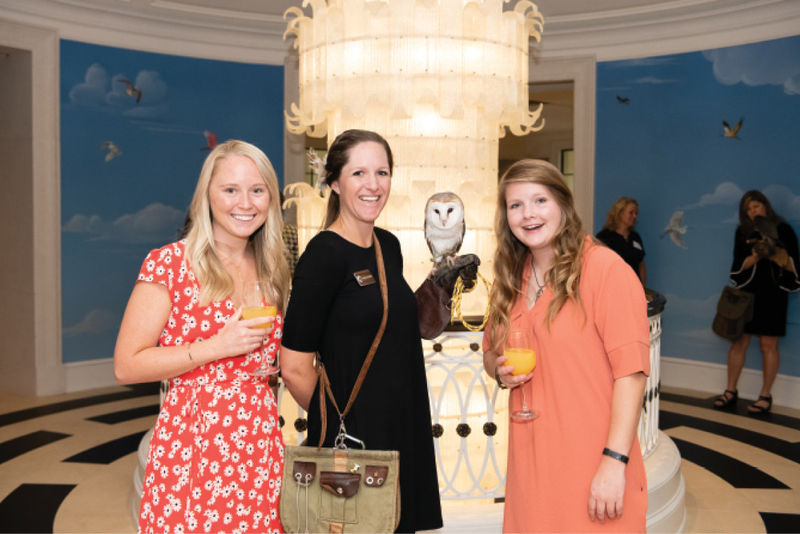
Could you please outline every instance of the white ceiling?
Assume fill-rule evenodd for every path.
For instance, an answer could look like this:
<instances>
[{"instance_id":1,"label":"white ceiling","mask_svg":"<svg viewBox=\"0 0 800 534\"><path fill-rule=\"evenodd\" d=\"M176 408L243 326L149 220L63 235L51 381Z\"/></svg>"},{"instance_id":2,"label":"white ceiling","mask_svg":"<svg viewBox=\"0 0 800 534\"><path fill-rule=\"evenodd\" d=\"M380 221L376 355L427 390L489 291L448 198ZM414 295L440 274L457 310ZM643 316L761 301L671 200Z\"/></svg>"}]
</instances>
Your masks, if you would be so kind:
<instances>
[{"instance_id":1,"label":"white ceiling","mask_svg":"<svg viewBox=\"0 0 800 534\"><path fill-rule=\"evenodd\" d=\"M0 19L53 28L64 38L99 44L209 58L280 64L285 61L290 43L281 39L286 26L282 15L289 6L302 6L302 0L0 0ZM537 52L542 57L593 56L600 61L671 54L783 37L800 33L800 0L534 0L545 17L543 41ZM517 1L504 2L504 9L512 9ZM312 7L305 7L306 14L312 15Z\"/></svg>"}]
</instances>

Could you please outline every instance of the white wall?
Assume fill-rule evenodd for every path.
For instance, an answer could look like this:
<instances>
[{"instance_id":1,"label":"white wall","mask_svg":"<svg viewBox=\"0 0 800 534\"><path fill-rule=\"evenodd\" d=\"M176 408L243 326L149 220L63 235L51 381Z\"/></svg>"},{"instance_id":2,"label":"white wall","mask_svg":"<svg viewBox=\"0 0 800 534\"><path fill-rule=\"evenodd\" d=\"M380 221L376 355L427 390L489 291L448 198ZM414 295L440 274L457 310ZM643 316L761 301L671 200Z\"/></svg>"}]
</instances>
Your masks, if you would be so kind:
<instances>
[{"instance_id":1,"label":"white wall","mask_svg":"<svg viewBox=\"0 0 800 534\"><path fill-rule=\"evenodd\" d=\"M0 386L11 391L41 395L63 392L63 374L60 346L60 276L59 219L60 208L58 150L58 42L55 32L0 20L0 49L5 46L5 54L0 55L0 125L0 174L3 193L0 197L0 241L4 259L0 266L0 290L6 299L0 317Z\"/></svg>"}]
</instances>

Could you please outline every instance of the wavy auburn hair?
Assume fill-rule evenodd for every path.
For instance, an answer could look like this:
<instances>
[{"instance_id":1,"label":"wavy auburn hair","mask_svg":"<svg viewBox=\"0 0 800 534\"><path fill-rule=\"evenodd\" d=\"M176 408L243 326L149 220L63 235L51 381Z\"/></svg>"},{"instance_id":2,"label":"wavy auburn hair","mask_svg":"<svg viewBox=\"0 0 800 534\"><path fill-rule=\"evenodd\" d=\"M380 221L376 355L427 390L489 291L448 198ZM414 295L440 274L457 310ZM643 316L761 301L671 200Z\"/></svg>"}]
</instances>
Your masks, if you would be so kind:
<instances>
[{"instance_id":1,"label":"wavy auburn hair","mask_svg":"<svg viewBox=\"0 0 800 534\"><path fill-rule=\"evenodd\" d=\"M201 170L189 211L186 245L187 257L201 287L200 304L205 307L209 302L222 300L234 293L234 280L226 270L217 250L213 235L213 218L210 207L209 194L210 184L219 161L230 156L247 157L254 163L263 179L270 198L267 217L264 224L249 237L249 244L253 249L257 277L265 289L264 297L281 311L285 310L289 287L289 269L284 253L285 246L282 237L283 220L280 205L280 194L276 174L267 156L257 146L238 140L230 140L216 146L208 155Z\"/></svg>"},{"instance_id":2,"label":"wavy auburn hair","mask_svg":"<svg viewBox=\"0 0 800 534\"><path fill-rule=\"evenodd\" d=\"M508 223L506 201L506 190L509 184L520 183L538 184L547 188L561 210L561 221L552 243L554 251L554 264L545 276L555 296L547 308L546 319L548 327L569 298L582 305L579 290L584 240L586 236L581 220L575 209L573 196L562 174L554 165L542 160L525 159L515 162L499 180L495 218L495 231L497 246L494 258L494 272L495 278L490 295L490 309L489 320L491 324L488 334L492 350L503 346L510 324L510 311L516 298L521 294L522 278L526 262L531 254L531 250L513 235Z\"/></svg>"}]
</instances>

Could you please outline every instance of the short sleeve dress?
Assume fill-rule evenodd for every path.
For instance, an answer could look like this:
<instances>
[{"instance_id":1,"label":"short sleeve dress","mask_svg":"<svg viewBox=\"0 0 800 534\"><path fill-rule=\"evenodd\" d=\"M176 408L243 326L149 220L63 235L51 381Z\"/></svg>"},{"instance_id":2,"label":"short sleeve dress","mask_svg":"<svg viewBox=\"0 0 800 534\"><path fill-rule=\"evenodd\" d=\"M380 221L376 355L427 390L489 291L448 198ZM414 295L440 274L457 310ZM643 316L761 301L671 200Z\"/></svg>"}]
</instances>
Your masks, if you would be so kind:
<instances>
[{"instance_id":1,"label":"short sleeve dress","mask_svg":"<svg viewBox=\"0 0 800 534\"><path fill-rule=\"evenodd\" d=\"M206 364L172 379L151 437L139 516L139 531L147 533L159 532L283 532L277 513L283 464L283 446L276 401L266 381L249 374L264 361L274 362L282 334L282 317L278 315L272 332L259 350ZM199 304L200 288L185 255L185 241L180 241L149 252L142 265L137 281L163 284L169 292L172 310L159 340L159 346L175 346L208 339L219 331L235 310L232 300L216 301L204 307Z\"/></svg>"},{"instance_id":2,"label":"short sleeve dress","mask_svg":"<svg viewBox=\"0 0 800 534\"><path fill-rule=\"evenodd\" d=\"M440 528L442 523L426 376L418 324L415 298L402 273L402 258L398 240L389 232L376 227L375 232L381 244L387 278L389 310L386 329L359 394L345 422L348 433L364 441L368 449L399 450L400 456L401 518L397 531L404 532ZM332 231L322 231L309 242L296 267L291 297L287 311L283 345L295 351L318 353L327 371L338 406L343 410L379 326L383 312L374 246L365 248L353 244ZM321 431L318 382L308 410L308 443L317 445ZM338 416L331 402L327 402L327 428L324 446L332 446L338 429ZM375 282L361 286L353 274L368 269Z\"/></svg>"},{"instance_id":3,"label":"short sleeve dress","mask_svg":"<svg viewBox=\"0 0 800 534\"><path fill-rule=\"evenodd\" d=\"M531 332L537 356L537 363L530 381L525 384L528 406L540 415L530 423L510 423L503 532L646 532L647 495L646 474L638 440L634 438L627 467L623 517L602 523L589 521L588 512L589 489L601 459L608 435L614 380L637 372L649 373L649 325L643 288L638 280L617 254L607 248L593 244L587 236L580 287L585 313L575 302L567 301L548 328L545 322L546 309L554 296L549 287L529 311L524 297L517 298L510 313L511 325ZM521 390L516 388L511 391L509 411L517 410L521 405ZM523 275L522 295L526 294L530 276L530 261ZM489 349L488 339L484 338L484 350Z\"/></svg>"},{"instance_id":4,"label":"short sleeve dress","mask_svg":"<svg viewBox=\"0 0 800 534\"><path fill-rule=\"evenodd\" d=\"M731 281L740 289L754 294L753 309L753 319L743 327L746 334L785 337L788 306L788 292L800 291L800 279L788 269L783 269L769 259L762 259L748 269L742 269L743 261L752 253L752 244L747 244L747 239L740 226L735 233L734 255L730 276ZM795 233L788 224L782 222L777 225L779 241L793 260L797 269L800 270L800 258L798 258L798 242Z\"/></svg>"}]
</instances>

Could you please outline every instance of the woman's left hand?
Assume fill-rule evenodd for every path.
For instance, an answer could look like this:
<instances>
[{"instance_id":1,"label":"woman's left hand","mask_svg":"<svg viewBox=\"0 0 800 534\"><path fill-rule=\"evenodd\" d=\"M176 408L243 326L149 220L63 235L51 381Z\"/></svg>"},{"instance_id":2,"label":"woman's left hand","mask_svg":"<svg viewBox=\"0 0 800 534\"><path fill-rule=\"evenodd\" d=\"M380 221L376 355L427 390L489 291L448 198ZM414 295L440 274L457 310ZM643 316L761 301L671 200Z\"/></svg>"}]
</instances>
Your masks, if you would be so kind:
<instances>
[{"instance_id":1,"label":"woman's left hand","mask_svg":"<svg viewBox=\"0 0 800 534\"><path fill-rule=\"evenodd\" d=\"M588 505L588 513L591 520L603 522L607 519L614 519L620 517L623 512L623 500L625 488L625 464L613 458L603 456L591 484Z\"/></svg>"},{"instance_id":2,"label":"woman's left hand","mask_svg":"<svg viewBox=\"0 0 800 534\"><path fill-rule=\"evenodd\" d=\"M513 375L513 366L507 365L508 357L501 353L495 360L495 375L497 379L509 389L512 389L520 386L532 378L533 371L524 375Z\"/></svg>"}]
</instances>

